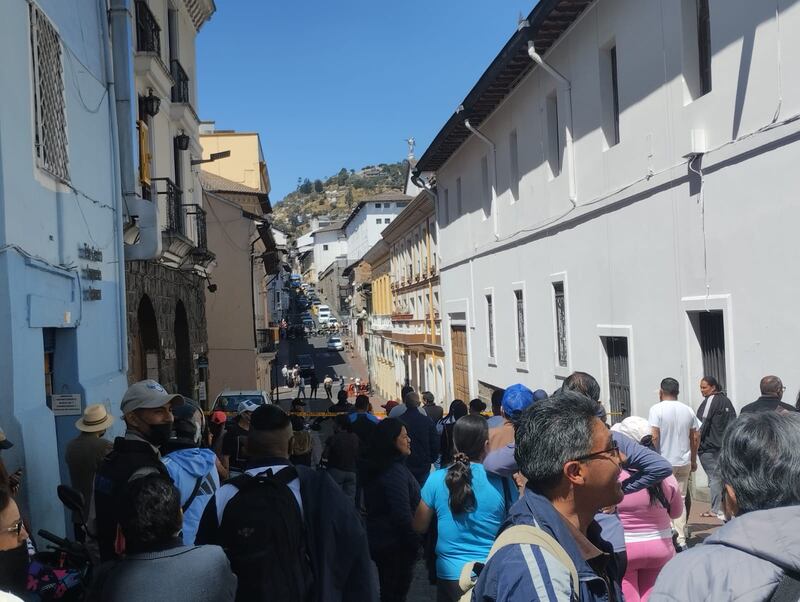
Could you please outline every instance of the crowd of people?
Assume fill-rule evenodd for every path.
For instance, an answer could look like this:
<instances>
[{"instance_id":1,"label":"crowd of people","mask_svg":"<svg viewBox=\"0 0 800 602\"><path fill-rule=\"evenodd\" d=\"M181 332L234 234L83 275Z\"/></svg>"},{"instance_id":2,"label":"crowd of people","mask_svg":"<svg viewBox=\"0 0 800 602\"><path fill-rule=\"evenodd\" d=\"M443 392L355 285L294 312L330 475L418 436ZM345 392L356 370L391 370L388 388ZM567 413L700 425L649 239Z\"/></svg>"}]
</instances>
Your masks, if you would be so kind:
<instances>
[{"instance_id":1,"label":"crowd of people","mask_svg":"<svg viewBox=\"0 0 800 602\"><path fill-rule=\"evenodd\" d=\"M470 599L480 602L559 600L605 601L796 600L800 595L798 547L800 536L800 412L781 400L785 389L777 376L766 376L760 381L761 398L743 407L739 415L713 375L704 377L699 386L704 399L696 412L679 400L680 386L674 378L664 378L648 417L630 416L609 426L598 382L588 373L574 372L551 394L516 384L491 395L492 416L487 419L485 402L452 400L446 414L431 394L404 386L402 402L386 402L386 418L374 416L368 396L359 394L352 405L343 389L329 408L332 431L324 441L302 413L305 402L297 398L288 413L278 406L242 402L233 421L217 411L207 416L189 401L151 380L131 384L120 403L126 433L111 442L102 436L114 421L103 405L88 406L76 425L82 433L66 448L71 484L87 503L73 514L76 538L84 539L94 565L86 600L169 600L406 601L416 567L423 557L440 602ZM22 473L9 474L0 462L0 588L27 599L32 545L15 499ZM692 475L700 463L708 476L711 495L709 518L721 518L720 527L699 546L690 547L686 527ZM0 449L11 446L0 430Z\"/></svg>"}]
</instances>

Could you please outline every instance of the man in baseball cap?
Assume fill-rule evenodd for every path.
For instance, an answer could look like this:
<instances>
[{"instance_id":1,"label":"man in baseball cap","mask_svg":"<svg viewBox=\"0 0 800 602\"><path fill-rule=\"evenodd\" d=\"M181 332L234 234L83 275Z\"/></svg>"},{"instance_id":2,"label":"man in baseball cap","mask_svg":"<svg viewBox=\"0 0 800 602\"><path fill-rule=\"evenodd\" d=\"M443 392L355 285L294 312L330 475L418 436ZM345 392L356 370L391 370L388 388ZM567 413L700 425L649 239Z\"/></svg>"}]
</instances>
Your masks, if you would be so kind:
<instances>
[{"instance_id":1,"label":"man in baseball cap","mask_svg":"<svg viewBox=\"0 0 800 602\"><path fill-rule=\"evenodd\" d=\"M96 518L96 532L102 561L118 559L117 528L119 523L118 510L122 505L130 481L149 474L158 473L170 478L162 462L159 448L169 440L173 424L172 406L184 404L181 395L168 393L163 386L154 380L149 379L134 383L128 388L121 401L121 409L126 427L125 436L115 438L113 453L106 457L98 469L95 479L94 494Z\"/></svg>"},{"instance_id":2,"label":"man in baseball cap","mask_svg":"<svg viewBox=\"0 0 800 602\"><path fill-rule=\"evenodd\" d=\"M490 452L504 447L510 443L514 443L514 427L513 420L525 409L534 403L534 394L529 388L522 384L513 384L504 391L501 402L501 411L504 421L500 426L490 429L489 434L489 450ZM544 398L548 397L545 393Z\"/></svg>"},{"instance_id":3,"label":"man in baseball cap","mask_svg":"<svg viewBox=\"0 0 800 602\"><path fill-rule=\"evenodd\" d=\"M259 404L250 399L245 399L238 404L236 421L226 430L222 445L222 465L228 472L240 473L244 471L248 462L248 455L246 449L246 442L250 429L251 416L255 410L259 408Z\"/></svg>"}]
</instances>

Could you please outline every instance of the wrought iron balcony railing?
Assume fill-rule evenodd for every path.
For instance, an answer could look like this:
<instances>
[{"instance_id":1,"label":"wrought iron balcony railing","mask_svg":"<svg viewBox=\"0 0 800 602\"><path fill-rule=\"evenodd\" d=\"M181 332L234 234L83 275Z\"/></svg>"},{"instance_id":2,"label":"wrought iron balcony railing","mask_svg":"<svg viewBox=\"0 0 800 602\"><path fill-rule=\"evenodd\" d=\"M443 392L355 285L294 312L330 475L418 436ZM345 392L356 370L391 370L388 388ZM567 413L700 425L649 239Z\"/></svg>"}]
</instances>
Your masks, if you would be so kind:
<instances>
[{"instance_id":1,"label":"wrought iron balcony railing","mask_svg":"<svg viewBox=\"0 0 800 602\"><path fill-rule=\"evenodd\" d=\"M155 17L149 8L146 2L142 0L135 1L136 18L137 48L138 52L153 52L160 54L161 50L160 39L160 35L161 29Z\"/></svg>"},{"instance_id":2,"label":"wrought iron balcony railing","mask_svg":"<svg viewBox=\"0 0 800 602\"><path fill-rule=\"evenodd\" d=\"M167 220L166 229L169 232L185 233L185 214L184 207L182 203L182 191L170 178L153 178L151 182L156 183L156 195L166 197Z\"/></svg>"},{"instance_id":3,"label":"wrought iron balcony railing","mask_svg":"<svg viewBox=\"0 0 800 602\"><path fill-rule=\"evenodd\" d=\"M190 103L189 90L189 77L177 59L171 59L171 74L175 83L172 89L172 102L181 103Z\"/></svg>"},{"instance_id":4,"label":"wrought iron balcony railing","mask_svg":"<svg viewBox=\"0 0 800 602\"><path fill-rule=\"evenodd\" d=\"M185 215L194 217L196 237L195 245L196 249L202 252L208 251L207 238L207 230L206 211L200 206L193 203L183 204L182 207L187 207L192 209L190 211L186 211Z\"/></svg>"}]
</instances>

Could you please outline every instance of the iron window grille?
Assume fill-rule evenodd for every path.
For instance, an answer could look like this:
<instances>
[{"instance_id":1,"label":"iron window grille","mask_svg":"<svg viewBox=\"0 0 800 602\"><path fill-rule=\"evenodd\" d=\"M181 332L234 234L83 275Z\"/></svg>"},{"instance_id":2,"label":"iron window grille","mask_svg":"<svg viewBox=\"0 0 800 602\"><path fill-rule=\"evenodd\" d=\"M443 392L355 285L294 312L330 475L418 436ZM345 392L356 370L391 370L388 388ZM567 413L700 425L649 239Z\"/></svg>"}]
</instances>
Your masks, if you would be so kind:
<instances>
[{"instance_id":1,"label":"iron window grille","mask_svg":"<svg viewBox=\"0 0 800 602\"><path fill-rule=\"evenodd\" d=\"M525 330L524 301L523 292L522 290L515 290L514 293L515 297L517 333L518 361L523 363L527 361Z\"/></svg>"},{"instance_id":2,"label":"iron window grille","mask_svg":"<svg viewBox=\"0 0 800 602\"><path fill-rule=\"evenodd\" d=\"M557 338L558 356L559 366L564 367L568 366L567 340L566 329L566 309L564 283L562 282L553 283L556 320Z\"/></svg>"},{"instance_id":3,"label":"iron window grille","mask_svg":"<svg viewBox=\"0 0 800 602\"><path fill-rule=\"evenodd\" d=\"M173 59L171 62L171 74L175 83L175 84L172 88L172 102L181 103L190 103L189 92L189 77L177 59Z\"/></svg>"},{"instance_id":4,"label":"iron window grille","mask_svg":"<svg viewBox=\"0 0 800 602\"><path fill-rule=\"evenodd\" d=\"M34 115L35 119L34 142L38 166L60 180L66 183L70 182L64 94L64 84L61 43L57 32L47 17L38 7L31 5L30 9L31 27L31 40L34 86Z\"/></svg>"},{"instance_id":5,"label":"iron window grille","mask_svg":"<svg viewBox=\"0 0 800 602\"><path fill-rule=\"evenodd\" d=\"M489 357L494 358L495 356L495 348L494 325L493 296L489 294L485 297L486 299L488 334Z\"/></svg>"},{"instance_id":6,"label":"iron window grille","mask_svg":"<svg viewBox=\"0 0 800 602\"><path fill-rule=\"evenodd\" d=\"M167 225L166 230L169 232L176 232L184 235L185 227L184 210L182 202L182 191L170 178L153 178L151 182L164 182L163 190L157 190L157 195L165 196L167 203L166 207L167 219Z\"/></svg>"},{"instance_id":7,"label":"iron window grille","mask_svg":"<svg viewBox=\"0 0 800 602\"><path fill-rule=\"evenodd\" d=\"M135 4L136 8L137 51L141 52L153 52L160 55L161 50L160 39L160 35L161 29L155 17L144 0L137 0Z\"/></svg>"}]
</instances>

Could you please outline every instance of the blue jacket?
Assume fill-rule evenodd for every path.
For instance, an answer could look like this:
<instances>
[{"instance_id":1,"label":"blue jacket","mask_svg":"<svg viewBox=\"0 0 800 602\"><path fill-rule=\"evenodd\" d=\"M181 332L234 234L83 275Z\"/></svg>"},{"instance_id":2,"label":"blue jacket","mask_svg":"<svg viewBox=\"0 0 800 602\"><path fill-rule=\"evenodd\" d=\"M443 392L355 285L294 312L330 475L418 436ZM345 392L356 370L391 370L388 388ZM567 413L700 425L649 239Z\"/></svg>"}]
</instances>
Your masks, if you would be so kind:
<instances>
[{"instance_id":1,"label":"blue jacket","mask_svg":"<svg viewBox=\"0 0 800 602\"><path fill-rule=\"evenodd\" d=\"M482 570L473 592L473 602L558 602L577 599L571 590L569 570L550 556L545 556L538 546L509 545L499 549ZM588 529L587 538L607 555L606 572L612 593L604 579L593 570L583 558L573 537L560 514L545 497L526 488L522 497L512 506L506 527L513 525L536 525L555 538L572 560L577 570L580 586L579 598L581 602L622 602L621 579L611 545L600 537L600 527L594 522ZM526 556L536 563L538 569L531 570Z\"/></svg>"},{"instance_id":2,"label":"blue jacket","mask_svg":"<svg viewBox=\"0 0 800 602\"><path fill-rule=\"evenodd\" d=\"M199 477L201 481L200 489L189 507L183 513L183 545L193 545L200 520L206 505L220 485L218 473L216 467L216 456L212 450L203 448L189 448L174 451L165 456L162 461L174 483L180 492L180 499L182 507L193 493Z\"/></svg>"},{"instance_id":3,"label":"blue jacket","mask_svg":"<svg viewBox=\"0 0 800 602\"><path fill-rule=\"evenodd\" d=\"M424 413L415 410L405 412L398 419L403 422L411 439L411 453L406 462L407 467L417 480L420 485L424 483L431 471L431 466L436 460L439 454L439 436L433 423Z\"/></svg>"}]
</instances>

